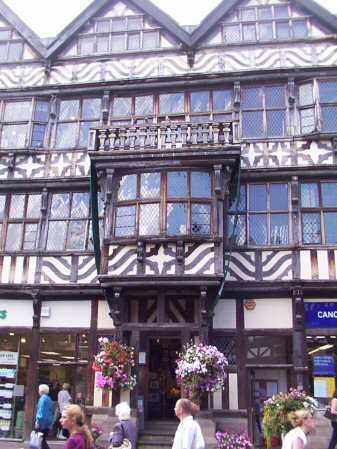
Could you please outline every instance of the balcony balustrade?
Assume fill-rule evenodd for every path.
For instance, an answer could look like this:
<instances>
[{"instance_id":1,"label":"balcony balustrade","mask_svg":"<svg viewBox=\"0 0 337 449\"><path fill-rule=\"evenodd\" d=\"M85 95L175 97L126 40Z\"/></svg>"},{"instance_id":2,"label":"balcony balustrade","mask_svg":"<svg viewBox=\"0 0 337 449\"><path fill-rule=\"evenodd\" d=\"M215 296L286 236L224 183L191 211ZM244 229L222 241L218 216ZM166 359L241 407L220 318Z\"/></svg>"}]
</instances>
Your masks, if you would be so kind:
<instances>
[{"instance_id":1,"label":"balcony balustrade","mask_svg":"<svg viewBox=\"0 0 337 449\"><path fill-rule=\"evenodd\" d=\"M232 145L238 142L238 121L215 122L211 121L205 122L165 122L157 124L145 124L113 125L92 129L89 141L89 150L108 151L134 151L174 149L193 147L208 147Z\"/></svg>"}]
</instances>

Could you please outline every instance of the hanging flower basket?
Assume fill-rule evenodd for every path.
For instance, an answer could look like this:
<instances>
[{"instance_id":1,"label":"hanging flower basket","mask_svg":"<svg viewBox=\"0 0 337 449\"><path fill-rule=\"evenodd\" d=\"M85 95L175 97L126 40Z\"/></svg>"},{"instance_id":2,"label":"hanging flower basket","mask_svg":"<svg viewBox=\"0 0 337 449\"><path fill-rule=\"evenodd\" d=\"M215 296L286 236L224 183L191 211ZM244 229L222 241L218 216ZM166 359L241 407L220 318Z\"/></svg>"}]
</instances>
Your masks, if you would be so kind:
<instances>
[{"instance_id":1,"label":"hanging flower basket","mask_svg":"<svg viewBox=\"0 0 337 449\"><path fill-rule=\"evenodd\" d=\"M177 380L189 394L192 400L199 402L202 394L208 392L214 392L223 389L224 381L226 377L225 368L228 364L227 360L223 354L214 346L204 344L200 342L196 344L191 343L184 346L176 361L177 366L176 371Z\"/></svg>"},{"instance_id":2,"label":"hanging flower basket","mask_svg":"<svg viewBox=\"0 0 337 449\"><path fill-rule=\"evenodd\" d=\"M215 436L217 441L217 449L254 449L254 446L248 436L245 432L231 433L227 431L222 432L217 432Z\"/></svg>"},{"instance_id":3,"label":"hanging flower basket","mask_svg":"<svg viewBox=\"0 0 337 449\"><path fill-rule=\"evenodd\" d=\"M136 384L136 376L131 374L131 369L134 364L134 349L119 342L115 341L111 341L107 338L100 337L98 341L101 348L99 352L95 357L92 367L95 372L97 372L96 381L96 387L99 389L103 389L115 391L122 389L128 389L132 390Z\"/></svg>"},{"instance_id":4,"label":"hanging flower basket","mask_svg":"<svg viewBox=\"0 0 337 449\"><path fill-rule=\"evenodd\" d=\"M272 448L272 440L273 436L280 436L284 432L288 432L291 428L291 424L288 418L288 414L292 411L300 410L304 408L309 409L313 414L318 408L318 404L316 400L305 393L305 391L298 390L291 388L288 393L283 393L281 392L264 402L263 419L263 429L267 447L268 448Z\"/></svg>"}]
</instances>

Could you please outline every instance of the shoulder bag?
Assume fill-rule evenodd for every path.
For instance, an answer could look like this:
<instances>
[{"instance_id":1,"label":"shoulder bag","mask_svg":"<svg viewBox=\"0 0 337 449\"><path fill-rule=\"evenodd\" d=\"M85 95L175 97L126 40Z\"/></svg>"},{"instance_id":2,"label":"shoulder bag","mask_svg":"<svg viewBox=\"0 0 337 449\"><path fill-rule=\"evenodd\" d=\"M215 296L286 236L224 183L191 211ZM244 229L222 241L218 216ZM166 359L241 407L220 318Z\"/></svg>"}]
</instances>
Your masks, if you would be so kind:
<instances>
[{"instance_id":1,"label":"shoulder bag","mask_svg":"<svg viewBox=\"0 0 337 449\"><path fill-rule=\"evenodd\" d=\"M330 420L334 422L337 422L337 415L331 413L331 408L329 405L328 408L327 406L323 415L325 417Z\"/></svg>"}]
</instances>

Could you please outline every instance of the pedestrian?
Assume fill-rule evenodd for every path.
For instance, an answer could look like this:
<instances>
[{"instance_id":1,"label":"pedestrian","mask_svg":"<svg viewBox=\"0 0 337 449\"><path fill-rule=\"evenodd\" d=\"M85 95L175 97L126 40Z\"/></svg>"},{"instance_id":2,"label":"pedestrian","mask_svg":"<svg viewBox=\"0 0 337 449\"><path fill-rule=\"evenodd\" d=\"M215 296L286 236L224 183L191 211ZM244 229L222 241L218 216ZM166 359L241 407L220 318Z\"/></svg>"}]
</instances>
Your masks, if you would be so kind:
<instances>
[{"instance_id":1,"label":"pedestrian","mask_svg":"<svg viewBox=\"0 0 337 449\"><path fill-rule=\"evenodd\" d=\"M60 421L63 428L69 431L69 435L70 435L65 444L64 449L92 449L94 441L88 426L84 424L84 415L82 410L80 406L76 404L69 404L64 407L62 412Z\"/></svg>"},{"instance_id":2,"label":"pedestrian","mask_svg":"<svg viewBox=\"0 0 337 449\"><path fill-rule=\"evenodd\" d=\"M50 449L48 444L46 440L50 429L53 423L53 403L49 395L49 387L45 384L41 384L38 389L40 397L37 404L35 422L35 430L43 434L42 443L41 449Z\"/></svg>"},{"instance_id":3,"label":"pedestrian","mask_svg":"<svg viewBox=\"0 0 337 449\"><path fill-rule=\"evenodd\" d=\"M173 444L172 449L205 449L205 444L204 439L202 434L200 426L194 419L194 417L197 411L197 406L188 399L184 398L180 398L176 403L174 411L180 422L176 431Z\"/></svg>"},{"instance_id":4,"label":"pedestrian","mask_svg":"<svg viewBox=\"0 0 337 449\"><path fill-rule=\"evenodd\" d=\"M61 416L63 410L65 406L70 404L73 401L69 392L70 386L68 383L64 383L62 387L62 390L59 391L58 396L58 402L59 412ZM69 432L65 429L63 429L59 421L58 422L59 426L58 427L57 438L60 439L65 439L69 436Z\"/></svg>"},{"instance_id":5,"label":"pedestrian","mask_svg":"<svg viewBox=\"0 0 337 449\"><path fill-rule=\"evenodd\" d=\"M335 422L331 420L331 425L333 430L329 444L328 449L334 449L337 442L337 422ZM335 415L337 421L337 390L336 388L332 395L331 404L331 412L334 416Z\"/></svg>"},{"instance_id":6,"label":"pedestrian","mask_svg":"<svg viewBox=\"0 0 337 449\"><path fill-rule=\"evenodd\" d=\"M302 449L306 448L307 444L307 436L310 431L314 429L315 425L314 417L309 409L305 409L289 412L288 417L293 427L285 436L284 441L283 439L282 449Z\"/></svg>"},{"instance_id":7,"label":"pedestrian","mask_svg":"<svg viewBox=\"0 0 337 449\"><path fill-rule=\"evenodd\" d=\"M133 421L130 419L131 411L130 407L127 402L122 402L116 405L115 413L119 420L115 425L113 430L110 434L109 440L113 448L114 447L118 447L122 445L124 439L127 438L131 443L131 448L136 449L136 427Z\"/></svg>"}]
</instances>

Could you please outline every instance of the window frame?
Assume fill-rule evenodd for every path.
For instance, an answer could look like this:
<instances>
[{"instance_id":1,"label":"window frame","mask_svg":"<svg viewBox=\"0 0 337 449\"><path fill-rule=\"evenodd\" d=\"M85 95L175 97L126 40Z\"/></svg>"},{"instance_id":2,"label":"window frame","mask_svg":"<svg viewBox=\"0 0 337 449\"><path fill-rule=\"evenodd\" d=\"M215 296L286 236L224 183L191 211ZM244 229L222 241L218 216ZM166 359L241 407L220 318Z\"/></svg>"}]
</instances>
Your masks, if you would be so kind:
<instances>
[{"instance_id":1,"label":"window frame","mask_svg":"<svg viewBox=\"0 0 337 449\"><path fill-rule=\"evenodd\" d=\"M335 242L327 242L327 236L326 219L325 214L332 213L336 214L337 218L337 206L324 206L323 202L324 198L322 186L326 184L335 184L337 190L337 182L332 180L319 180L315 181L302 181L300 184L300 212L301 240L303 245L335 245L337 242L337 232L336 235ZM307 238L305 238L304 229L305 229L304 222L304 218L310 215L319 217L319 241L307 241ZM303 206L303 197L302 186L306 186L304 185L309 185L317 187L317 198L318 204L311 206Z\"/></svg>"},{"instance_id":2,"label":"window frame","mask_svg":"<svg viewBox=\"0 0 337 449\"><path fill-rule=\"evenodd\" d=\"M0 244L2 250L9 253L18 251L25 252L37 251L39 249L40 231L42 216L41 210L42 202L42 194L39 192L15 192L0 195L5 198L4 203L4 215L0 220L1 227L0 232ZM12 198L15 196L23 196L23 213L21 217L10 216L11 210ZM32 217L27 216L29 200L31 196L40 196L40 208L38 216ZM19 244L17 248L7 248L7 240L9 236L9 230L11 225L18 227L20 224L20 236L17 232L15 233L19 240ZM24 248L25 244L29 242L25 239L26 231L28 225L35 225L36 229L34 245L34 248Z\"/></svg>"},{"instance_id":3,"label":"window frame","mask_svg":"<svg viewBox=\"0 0 337 449\"><path fill-rule=\"evenodd\" d=\"M242 243L233 242L234 246L238 248L243 247L279 247L283 248L291 246L292 240L292 228L290 198L290 184L287 182L276 181L274 182L265 182L247 183L240 186L241 191L240 196L240 202L238 206L238 221L241 228L239 235L236 233L236 239L245 239ZM230 187L230 192L228 198L227 221L227 245L230 246L235 217L236 195L237 186L233 184ZM252 224L252 218L258 216L266 216L266 243L250 241ZM273 227L273 218L282 215L287 215L287 237L284 242L273 243L273 237L272 233ZM272 209L271 200L271 192L272 186L282 185L286 186L287 194L287 209ZM257 186L266 186L266 209L250 209L250 199L251 195L250 188ZM232 199L232 208L230 203Z\"/></svg>"},{"instance_id":4,"label":"window frame","mask_svg":"<svg viewBox=\"0 0 337 449\"><path fill-rule=\"evenodd\" d=\"M113 213L113 226L111 232L112 238L125 238L154 237L163 236L168 237L201 236L204 238L213 234L213 176L211 172L204 170L187 169L185 170L160 170L158 195L151 197L141 197L141 176L147 173L155 173L150 171L145 173L120 174L119 183L123 177L132 176L136 176L136 190L133 198L123 199L118 199L119 188L116 189L115 207ZM169 221L168 205L180 205L184 204L186 208L186 232L170 233L168 225ZM141 233L141 213L143 207L150 205L158 205L158 233ZM192 227L197 225L192 223L193 214L192 210L194 205L205 205L209 206L209 223L199 225L209 226L209 233L193 232ZM186 196L169 196L168 191L168 173L178 173L182 172L187 174L186 182L187 187ZM191 187L192 173L208 173L210 181L210 191L208 197L204 197L192 196ZM130 222L128 228L133 229L132 232L120 234L116 231L119 229L125 229L126 225L122 218L118 224L118 219L122 216L118 213L124 208L133 208L133 224Z\"/></svg>"}]
</instances>

